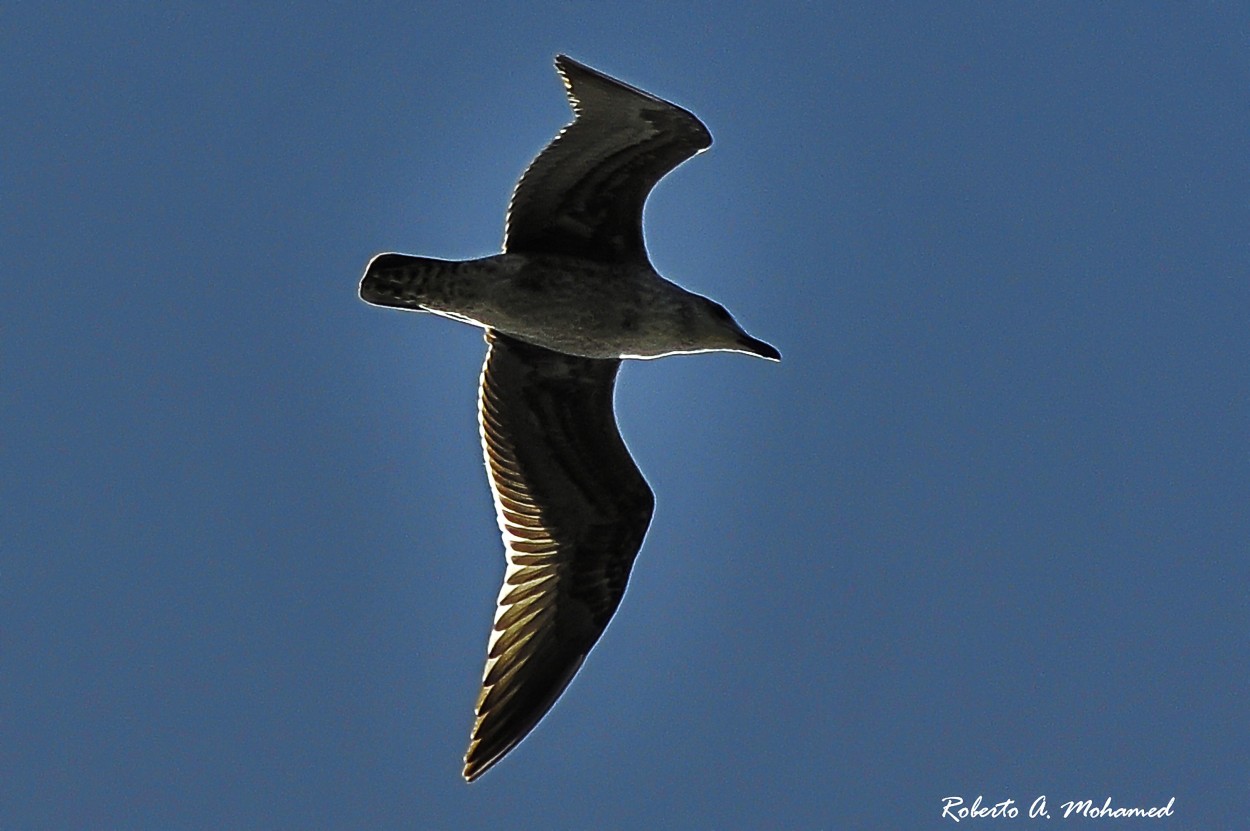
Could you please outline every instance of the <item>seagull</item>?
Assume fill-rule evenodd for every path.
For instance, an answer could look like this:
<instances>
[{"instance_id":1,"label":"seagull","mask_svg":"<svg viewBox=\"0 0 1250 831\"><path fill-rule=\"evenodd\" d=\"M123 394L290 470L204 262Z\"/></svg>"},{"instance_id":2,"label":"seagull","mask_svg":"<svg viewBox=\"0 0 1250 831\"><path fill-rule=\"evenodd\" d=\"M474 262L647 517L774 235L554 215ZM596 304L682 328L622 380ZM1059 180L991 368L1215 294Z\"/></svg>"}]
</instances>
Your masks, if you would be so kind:
<instances>
[{"instance_id":1,"label":"seagull","mask_svg":"<svg viewBox=\"0 0 1250 831\"><path fill-rule=\"evenodd\" d=\"M651 266L643 241L642 212L647 195L664 175L711 144L710 132L692 113L560 54L555 60L575 117L530 164L516 185L508 209L502 253L464 262L391 253L378 254L369 262L359 288L360 299L374 305L436 314L483 328L488 348L479 383L480 442L507 559L462 776L472 783L528 735L569 684L616 611L652 516L655 498L620 436L613 408L614 386L622 360L714 351L740 352L779 362L777 349L748 335L721 305L664 280Z\"/></svg>"}]
</instances>

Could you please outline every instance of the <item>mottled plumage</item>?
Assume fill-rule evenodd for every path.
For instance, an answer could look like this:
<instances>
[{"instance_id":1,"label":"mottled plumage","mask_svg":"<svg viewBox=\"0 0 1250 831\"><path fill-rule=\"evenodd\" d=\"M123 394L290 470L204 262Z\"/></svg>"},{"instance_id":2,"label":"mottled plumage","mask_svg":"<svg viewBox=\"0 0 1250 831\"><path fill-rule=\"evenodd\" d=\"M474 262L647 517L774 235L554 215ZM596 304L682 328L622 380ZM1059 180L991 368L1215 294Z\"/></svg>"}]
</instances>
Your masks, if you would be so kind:
<instances>
[{"instance_id":1,"label":"mottled plumage","mask_svg":"<svg viewBox=\"0 0 1250 831\"><path fill-rule=\"evenodd\" d=\"M621 359L707 351L739 351L778 361L776 349L746 334L723 307L663 279L651 267L642 239L642 209L649 191L668 171L712 143L706 128L691 113L561 55L555 60L577 117L530 164L514 191L508 214L503 254L461 262L383 253L370 261L360 287L361 298L377 305L435 313L485 328L489 347L480 382L479 421L486 466L507 558L463 775L472 782L526 736L564 690L616 611L651 518L655 498L620 437L613 410L613 391Z\"/></svg>"}]
</instances>

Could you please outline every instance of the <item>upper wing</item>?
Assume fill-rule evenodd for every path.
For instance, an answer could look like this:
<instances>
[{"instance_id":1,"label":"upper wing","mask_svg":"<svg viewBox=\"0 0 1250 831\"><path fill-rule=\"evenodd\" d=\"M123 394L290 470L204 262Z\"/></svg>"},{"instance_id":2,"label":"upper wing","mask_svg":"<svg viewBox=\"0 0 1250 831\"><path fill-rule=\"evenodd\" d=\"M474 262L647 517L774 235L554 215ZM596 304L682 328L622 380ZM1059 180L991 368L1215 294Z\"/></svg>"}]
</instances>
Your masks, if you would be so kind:
<instances>
[{"instance_id":1,"label":"upper wing","mask_svg":"<svg viewBox=\"0 0 1250 831\"><path fill-rule=\"evenodd\" d=\"M507 218L504 251L517 252L566 253L588 258L614 261L647 259L642 234L642 207L653 186L674 167L712 144L709 132L694 114L561 55L555 60L576 116L532 162L514 189Z\"/></svg>"},{"instance_id":2,"label":"upper wing","mask_svg":"<svg viewBox=\"0 0 1250 831\"><path fill-rule=\"evenodd\" d=\"M541 719L570 681L616 609L652 515L654 496L626 449L615 422L612 397L620 361L581 358L554 352L487 330L489 348L482 374L479 414L485 460L507 556L505 579L499 598L463 776L471 782L517 744Z\"/></svg>"}]
</instances>

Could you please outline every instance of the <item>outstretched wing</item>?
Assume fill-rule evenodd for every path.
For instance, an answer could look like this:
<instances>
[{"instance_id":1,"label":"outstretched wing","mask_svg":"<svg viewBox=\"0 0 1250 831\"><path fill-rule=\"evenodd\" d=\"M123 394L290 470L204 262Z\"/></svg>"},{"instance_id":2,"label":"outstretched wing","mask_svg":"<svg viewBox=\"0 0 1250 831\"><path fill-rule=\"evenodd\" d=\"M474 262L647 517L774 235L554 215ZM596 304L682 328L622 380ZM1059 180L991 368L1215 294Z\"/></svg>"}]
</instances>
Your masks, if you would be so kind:
<instances>
[{"instance_id":1,"label":"outstretched wing","mask_svg":"<svg viewBox=\"0 0 1250 831\"><path fill-rule=\"evenodd\" d=\"M532 162L514 189L507 218L504 247L507 252L560 253L608 261L647 261L642 232L642 208L651 189L667 173L694 154L710 146L712 139L705 126L690 112L561 55L555 60L576 116Z\"/></svg>"},{"instance_id":2,"label":"outstretched wing","mask_svg":"<svg viewBox=\"0 0 1250 831\"><path fill-rule=\"evenodd\" d=\"M652 515L654 497L620 437L613 410L613 389L620 361L580 358L551 351L487 330L489 349L482 372L479 413L484 455L508 562L489 641L482 686L463 776L471 782L516 745L542 718L571 680L617 608Z\"/></svg>"}]
</instances>

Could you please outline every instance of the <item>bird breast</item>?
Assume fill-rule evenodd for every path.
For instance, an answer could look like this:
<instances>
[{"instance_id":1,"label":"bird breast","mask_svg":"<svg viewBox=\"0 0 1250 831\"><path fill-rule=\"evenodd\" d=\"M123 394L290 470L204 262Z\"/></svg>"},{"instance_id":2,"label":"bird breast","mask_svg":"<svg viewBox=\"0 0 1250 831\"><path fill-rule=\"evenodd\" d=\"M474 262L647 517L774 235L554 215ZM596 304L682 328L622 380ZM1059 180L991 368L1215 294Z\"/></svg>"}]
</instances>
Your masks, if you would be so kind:
<instances>
[{"instance_id":1,"label":"bird breast","mask_svg":"<svg viewBox=\"0 0 1250 831\"><path fill-rule=\"evenodd\" d=\"M564 353L593 358L650 357L680 351L685 341L682 307L691 295L663 278L647 265L608 264L577 258L507 253L461 265L453 279L459 284L445 295L457 308L436 308L436 303L427 301L429 309L476 321L530 343Z\"/></svg>"}]
</instances>

